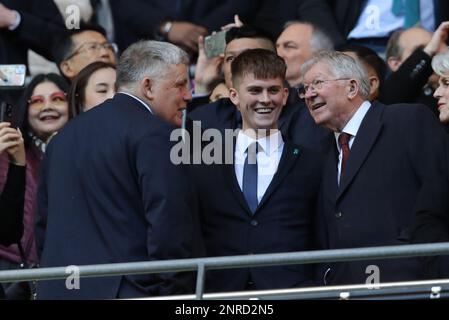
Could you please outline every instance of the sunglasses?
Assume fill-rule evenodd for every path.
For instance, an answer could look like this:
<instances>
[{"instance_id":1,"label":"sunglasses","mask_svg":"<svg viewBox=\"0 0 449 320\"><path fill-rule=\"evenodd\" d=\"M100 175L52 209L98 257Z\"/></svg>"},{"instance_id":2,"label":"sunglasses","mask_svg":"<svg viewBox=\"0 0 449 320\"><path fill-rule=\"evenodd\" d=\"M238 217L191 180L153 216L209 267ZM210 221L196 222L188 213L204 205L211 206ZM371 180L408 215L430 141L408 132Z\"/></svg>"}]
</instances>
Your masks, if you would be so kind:
<instances>
[{"instance_id":1,"label":"sunglasses","mask_svg":"<svg viewBox=\"0 0 449 320\"><path fill-rule=\"evenodd\" d=\"M48 96L48 100L45 96L41 95L36 95L31 97L28 102L29 106L29 107L33 108L40 109L45 105L46 101L49 101L52 105L57 106L64 105L67 101L66 94L63 92L55 92Z\"/></svg>"}]
</instances>

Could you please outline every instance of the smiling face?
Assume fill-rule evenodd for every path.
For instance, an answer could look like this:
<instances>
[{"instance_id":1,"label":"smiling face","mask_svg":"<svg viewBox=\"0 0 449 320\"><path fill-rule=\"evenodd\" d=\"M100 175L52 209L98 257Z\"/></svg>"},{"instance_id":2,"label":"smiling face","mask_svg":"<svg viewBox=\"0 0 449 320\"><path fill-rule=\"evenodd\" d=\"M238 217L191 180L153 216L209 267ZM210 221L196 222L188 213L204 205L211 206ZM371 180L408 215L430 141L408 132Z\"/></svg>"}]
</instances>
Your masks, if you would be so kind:
<instances>
[{"instance_id":1,"label":"smiling face","mask_svg":"<svg viewBox=\"0 0 449 320\"><path fill-rule=\"evenodd\" d=\"M106 100L113 97L115 93L116 70L112 68L102 68L93 73L90 77L88 81L85 90L84 112L100 104Z\"/></svg>"},{"instance_id":2,"label":"smiling face","mask_svg":"<svg viewBox=\"0 0 449 320\"><path fill-rule=\"evenodd\" d=\"M189 86L188 69L187 65L183 64L171 65L167 70L164 78L158 79L151 84L148 95L151 108L155 115L165 120L178 127L182 126L182 120L183 110L186 109L187 104L192 98Z\"/></svg>"},{"instance_id":3,"label":"smiling face","mask_svg":"<svg viewBox=\"0 0 449 320\"><path fill-rule=\"evenodd\" d=\"M434 95L435 98L438 99L438 105L437 103L439 114L439 116L440 122L445 123L449 123L449 77L441 77L439 81L439 86L435 92Z\"/></svg>"},{"instance_id":4,"label":"smiling face","mask_svg":"<svg viewBox=\"0 0 449 320\"><path fill-rule=\"evenodd\" d=\"M42 82L34 88L28 107L28 121L30 128L36 136L45 141L55 132L62 128L67 122L69 118L68 104L65 95L57 85L52 82Z\"/></svg>"},{"instance_id":5,"label":"smiling face","mask_svg":"<svg viewBox=\"0 0 449 320\"><path fill-rule=\"evenodd\" d=\"M316 123L325 127L333 131L341 131L360 105L362 100L354 102L354 98L358 91L357 84L354 80L335 80L336 78L325 64L319 62L311 67L309 71L304 76L304 83L305 87L309 86L313 83L317 83L323 80L326 81L321 84L321 88L309 89L305 94L305 102L310 112Z\"/></svg>"},{"instance_id":6,"label":"smiling face","mask_svg":"<svg viewBox=\"0 0 449 320\"><path fill-rule=\"evenodd\" d=\"M243 130L254 129L252 130L265 129L277 129L277 122L283 107L286 103L288 95L288 89L284 87L282 78L256 79L253 74L247 74L236 82L237 88L230 88L230 96L231 100L238 108L242 116Z\"/></svg>"}]
</instances>

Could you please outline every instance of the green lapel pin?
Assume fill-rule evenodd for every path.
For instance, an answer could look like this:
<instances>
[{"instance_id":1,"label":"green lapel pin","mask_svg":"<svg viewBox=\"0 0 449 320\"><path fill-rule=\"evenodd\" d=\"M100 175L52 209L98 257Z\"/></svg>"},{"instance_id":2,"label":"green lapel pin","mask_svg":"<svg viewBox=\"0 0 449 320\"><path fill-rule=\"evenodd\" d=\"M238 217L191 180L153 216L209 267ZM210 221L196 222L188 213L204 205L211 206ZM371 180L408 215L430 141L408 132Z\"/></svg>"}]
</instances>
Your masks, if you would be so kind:
<instances>
[{"instance_id":1,"label":"green lapel pin","mask_svg":"<svg viewBox=\"0 0 449 320\"><path fill-rule=\"evenodd\" d=\"M300 149L296 148L293 150L293 154L295 155L299 155L299 150Z\"/></svg>"}]
</instances>

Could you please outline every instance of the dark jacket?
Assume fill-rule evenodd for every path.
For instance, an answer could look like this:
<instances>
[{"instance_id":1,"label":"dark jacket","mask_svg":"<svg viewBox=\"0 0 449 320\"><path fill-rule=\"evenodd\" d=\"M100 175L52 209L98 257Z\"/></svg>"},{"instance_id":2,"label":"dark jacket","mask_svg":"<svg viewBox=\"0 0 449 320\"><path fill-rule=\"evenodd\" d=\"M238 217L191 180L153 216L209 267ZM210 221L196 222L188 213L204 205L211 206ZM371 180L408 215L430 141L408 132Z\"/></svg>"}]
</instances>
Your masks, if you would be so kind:
<instances>
[{"instance_id":1,"label":"dark jacket","mask_svg":"<svg viewBox=\"0 0 449 320\"><path fill-rule=\"evenodd\" d=\"M320 154L286 141L281 159L276 173L255 212L251 212L237 181L234 164L194 165L192 169L200 200L200 219L207 256L211 257L254 254L287 252L312 250L314 246L313 226L320 183L322 158ZM230 270L209 271L206 285L209 292L245 290L249 287L259 290L313 285L313 271L310 265L291 266L255 268L242 268ZM230 148L223 148L233 152L235 144ZM234 153L228 158L233 159Z\"/></svg>"},{"instance_id":2,"label":"dark jacket","mask_svg":"<svg viewBox=\"0 0 449 320\"><path fill-rule=\"evenodd\" d=\"M38 264L38 259L36 250L35 235L34 229L35 225L35 218L37 210L37 192L38 176L42 155L34 146L26 149L26 159L27 163L26 170L26 183L23 213L23 235L20 240L27 260L28 265L32 266ZM22 259L17 244L15 244L8 246L0 246L0 257L2 258L18 264L22 262ZM8 170L8 159L6 155L2 155L0 158L0 186L4 185L6 181Z\"/></svg>"},{"instance_id":3,"label":"dark jacket","mask_svg":"<svg viewBox=\"0 0 449 320\"><path fill-rule=\"evenodd\" d=\"M434 179L440 177L448 163L445 148L448 138L435 118L425 106L402 104L387 106L375 102L364 118L350 151L345 173L341 180L340 186L337 186L337 171L338 155L335 139L333 149L328 153L323 176L321 196L320 222L317 224L322 235L322 249L333 249L410 244L416 208L427 206L435 196L431 192ZM380 282L416 280L421 279L425 276L417 258L404 259L359 261L325 264L319 278L327 284L364 284L368 276L366 272L368 266L375 265L380 268ZM326 273L328 267L331 271Z\"/></svg>"},{"instance_id":4,"label":"dark jacket","mask_svg":"<svg viewBox=\"0 0 449 320\"><path fill-rule=\"evenodd\" d=\"M50 142L45 155L39 187L39 215L37 225L38 244L42 267L145 261L190 258L194 257L195 222L193 217L194 201L189 184L187 173L182 166L173 164L170 158L171 145L170 136L172 127L152 114L137 100L119 92L115 97L70 121ZM43 281L38 283L37 291L39 299L104 299L181 294L193 291L193 279L190 274L160 274L138 275L92 278L82 278L80 290L66 290L65 281Z\"/></svg>"}]
</instances>

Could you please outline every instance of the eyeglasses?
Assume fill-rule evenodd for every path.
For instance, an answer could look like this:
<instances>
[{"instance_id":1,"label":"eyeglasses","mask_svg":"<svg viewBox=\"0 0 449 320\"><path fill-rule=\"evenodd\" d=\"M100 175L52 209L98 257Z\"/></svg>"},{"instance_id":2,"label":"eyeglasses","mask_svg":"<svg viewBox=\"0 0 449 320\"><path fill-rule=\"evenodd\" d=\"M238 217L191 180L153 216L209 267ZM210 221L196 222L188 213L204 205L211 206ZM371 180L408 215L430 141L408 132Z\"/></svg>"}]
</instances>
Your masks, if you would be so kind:
<instances>
[{"instance_id":1,"label":"eyeglasses","mask_svg":"<svg viewBox=\"0 0 449 320\"><path fill-rule=\"evenodd\" d=\"M63 92L55 92L48 96L48 100L45 96L41 95L36 95L31 97L28 101L29 107L31 108L38 109L42 109L44 106L46 101L50 101L52 105L57 106L61 106L67 103L66 94Z\"/></svg>"},{"instance_id":2,"label":"eyeglasses","mask_svg":"<svg viewBox=\"0 0 449 320\"><path fill-rule=\"evenodd\" d=\"M85 43L83 44L70 55L64 60L68 60L81 53L86 52L90 53L98 51L102 49L108 50L111 51L116 54L118 52L118 48L116 44L107 42L106 43L90 42L89 43Z\"/></svg>"},{"instance_id":3,"label":"eyeglasses","mask_svg":"<svg viewBox=\"0 0 449 320\"><path fill-rule=\"evenodd\" d=\"M352 78L338 78L336 79L330 79L326 80L316 79L309 84L304 83L301 87L298 88L298 95L300 99L304 99L307 92L310 90L314 91L322 89L325 83L332 81L349 80Z\"/></svg>"}]
</instances>

